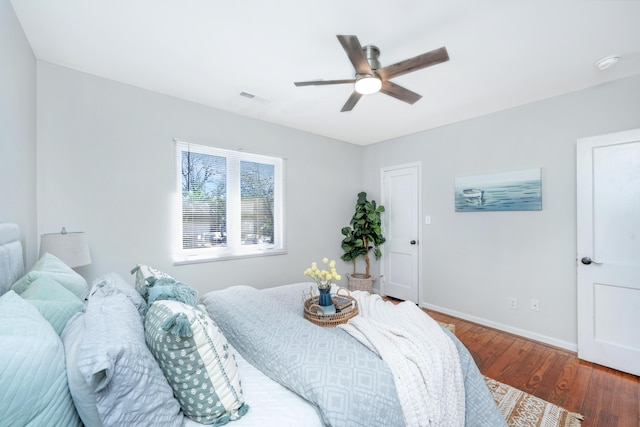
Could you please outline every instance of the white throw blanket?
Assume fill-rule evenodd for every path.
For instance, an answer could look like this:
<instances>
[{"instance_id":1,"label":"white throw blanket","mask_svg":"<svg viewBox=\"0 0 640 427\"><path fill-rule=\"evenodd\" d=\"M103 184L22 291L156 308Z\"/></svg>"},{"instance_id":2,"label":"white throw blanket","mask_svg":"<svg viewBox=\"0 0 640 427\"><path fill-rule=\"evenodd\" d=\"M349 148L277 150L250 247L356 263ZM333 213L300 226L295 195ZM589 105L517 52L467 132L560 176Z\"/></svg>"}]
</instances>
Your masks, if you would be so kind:
<instances>
[{"instance_id":1,"label":"white throw blanket","mask_svg":"<svg viewBox=\"0 0 640 427\"><path fill-rule=\"evenodd\" d=\"M346 324L339 326L379 355L388 365L392 371L399 399L401 403L406 426L457 427L465 426L465 407L464 384L458 353L455 345L438 324L413 303L408 301L396 305L368 292L355 291L350 294L358 301L359 315L353 318Z\"/></svg>"}]
</instances>

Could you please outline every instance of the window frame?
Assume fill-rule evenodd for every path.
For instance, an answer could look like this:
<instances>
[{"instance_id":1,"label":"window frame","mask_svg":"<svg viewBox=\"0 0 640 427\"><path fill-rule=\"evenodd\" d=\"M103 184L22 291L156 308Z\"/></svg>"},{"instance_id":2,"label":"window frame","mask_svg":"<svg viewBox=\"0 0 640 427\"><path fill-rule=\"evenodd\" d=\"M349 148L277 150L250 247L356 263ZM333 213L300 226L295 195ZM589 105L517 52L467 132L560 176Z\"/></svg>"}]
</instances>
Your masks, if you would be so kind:
<instances>
[{"instance_id":1,"label":"window frame","mask_svg":"<svg viewBox=\"0 0 640 427\"><path fill-rule=\"evenodd\" d=\"M176 185L175 220L176 232L172 243L174 265L218 261L254 257L281 255L287 253L284 215L285 197L284 189L285 177L285 159L281 157L246 152L242 150L232 150L192 143L175 139ZM226 174L227 178L226 189L226 210L227 246L183 249L183 232L182 153L188 152L223 157L227 160ZM240 178L240 164L244 161L274 165L274 184L273 229L274 243L262 243L247 245L243 245L241 241L241 226L242 220Z\"/></svg>"}]
</instances>

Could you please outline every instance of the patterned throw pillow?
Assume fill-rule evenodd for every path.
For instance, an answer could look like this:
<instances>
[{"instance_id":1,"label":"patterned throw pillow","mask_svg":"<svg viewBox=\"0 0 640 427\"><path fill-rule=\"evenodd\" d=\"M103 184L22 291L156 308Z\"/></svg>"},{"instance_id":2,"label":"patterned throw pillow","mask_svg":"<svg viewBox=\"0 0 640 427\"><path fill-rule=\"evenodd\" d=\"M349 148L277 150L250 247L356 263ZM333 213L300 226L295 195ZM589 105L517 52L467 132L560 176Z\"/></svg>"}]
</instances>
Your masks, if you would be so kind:
<instances>
[{"instance_id":1,"label":"patterned throw pillow","mask_svg":"<svg viewBox=\"0 0 640 427\"><path fill-rule=\"evenodd\" d=\"M175 278L163 272L148 266L139 264L130 272L136 276L136 289L146 302L147 306L142 313L146 315L146 310L150 307L153 302L157 300L172 300L181 302L194 307L197 306L198 292L185 283L177 281Z\"/></svg>"},{"instance_id":2,"label":"patterned throw pillow","mask_svg":"<svg viewBox=\"0 0 640 427\"><path fill-rule=\"evenodd\" d=\"M154 285L157 280L163 278L176 280L173 277L161 271L149 266L141 264L137 264L131 271L131 274L135 274L135 288L145 299L148 294L148 288Z\"/></svg>"},{"instance_id":3,"label":"patterned throw pillow","mask_svg":"<svg viewBox=\"0 0 640 427\"><path fill-rule=\"evenodd\" d=\"M226 339L217 326L205 312L177 301L160 300L152 303L145 320L145 334L148 346L158 362L171 386L185 416L203 424L222 425L245 415L249 407L244 401L237 364Z\"/></svg>"}]
</instances>

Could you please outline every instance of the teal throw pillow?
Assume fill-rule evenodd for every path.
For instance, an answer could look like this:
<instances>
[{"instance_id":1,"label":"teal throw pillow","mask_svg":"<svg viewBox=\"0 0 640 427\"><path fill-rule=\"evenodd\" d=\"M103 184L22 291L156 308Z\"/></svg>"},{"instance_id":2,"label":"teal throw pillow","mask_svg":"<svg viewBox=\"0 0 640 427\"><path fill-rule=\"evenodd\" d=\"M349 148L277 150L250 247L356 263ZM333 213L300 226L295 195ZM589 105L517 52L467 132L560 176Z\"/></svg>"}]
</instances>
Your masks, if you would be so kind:
<instances>
[{"instance_id":1,"label":"teal throw pillow","mask_svg":"<svg viewBox=\"0 0 640 427\"><path fill-rule=\"evenodd\" d=\"M11 289L20 295L38 278L45 276L54 280L70 291L80 299L84 300L89 291L89 287L85 279L52 254L45 253L36 263L30 271L12 285Z\"/></svg>"},{"instance_id":2,"label":"teal throw pillow","mask_svg":"<svg viewBox=\"0 0 640 427\"><path fill-rule=\"evenodd\" d=\"M155 300L169 300L178 301L190 306L195 307L197 303L198 294L196 290L183 283L171 278L159 278L148 290L147 303L148 301L149 307Z\"/></svg>"},{"instance_id":3,"label":"teal throw pillow","mask_svg":"<svg viewBox=\"0 0 640 427\"><path fill-rule=\"evenodd\" d=\"M20 296L32 304L51 325L59 336L61 334L69 319L84 308L84 303L78 297L54 280L46 276L42 276L33 281L30 285Z\"/></svg>"},{"instance_id":4,"label":"teal throw pillow","mask_svg":"<svg viewBox=\"0 0 640 427\"><path fill-rule=\"evenodd\" d=\"M0 297L0 341L2 348L0 355L0 412L2 416L2 425L11 426L78 426L82 425L74 406L68 385L65 364L65 356L63 344L50 325L31 304L11 290Z\"/></svg>"}]
</instances>

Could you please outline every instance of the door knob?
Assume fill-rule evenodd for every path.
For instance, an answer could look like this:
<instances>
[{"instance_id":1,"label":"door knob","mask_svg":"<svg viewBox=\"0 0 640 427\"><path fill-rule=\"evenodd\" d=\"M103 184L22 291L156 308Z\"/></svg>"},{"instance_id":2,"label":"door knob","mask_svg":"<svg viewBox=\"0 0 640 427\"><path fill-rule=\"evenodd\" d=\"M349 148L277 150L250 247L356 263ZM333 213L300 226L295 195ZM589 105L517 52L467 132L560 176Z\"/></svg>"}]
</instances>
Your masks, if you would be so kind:
<instances>
[{"instance_id":1,"label":"door knob","mask_svg":"<svg viewBox=\"0 0 640 427\"><path fill-rule=\"evenodd\" d=\"M593 260L589 257L583 257L581 260L581 262L585 265L595 264L599 265L603 263L599 262L597 262Z\"/></svg>"},{"instance_id":2,"label":"door knob","mask_svg":"<svg viewBox=\"0 0 640 427\"><path fill-rule=\"evenodd\" d=\"M415 245L417 243L416 240L411 240L410 243L411 245Z\"/></svg>"}]
</instances>

